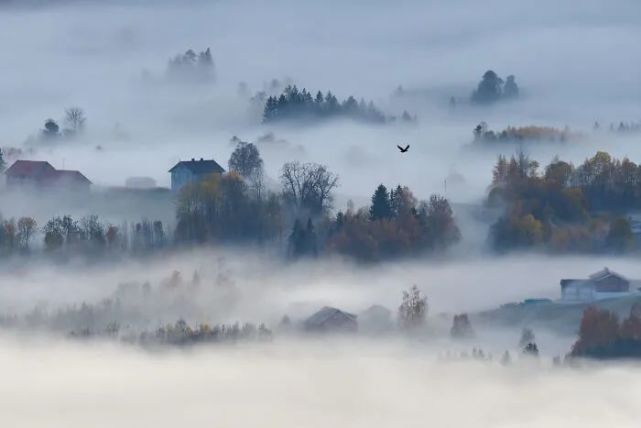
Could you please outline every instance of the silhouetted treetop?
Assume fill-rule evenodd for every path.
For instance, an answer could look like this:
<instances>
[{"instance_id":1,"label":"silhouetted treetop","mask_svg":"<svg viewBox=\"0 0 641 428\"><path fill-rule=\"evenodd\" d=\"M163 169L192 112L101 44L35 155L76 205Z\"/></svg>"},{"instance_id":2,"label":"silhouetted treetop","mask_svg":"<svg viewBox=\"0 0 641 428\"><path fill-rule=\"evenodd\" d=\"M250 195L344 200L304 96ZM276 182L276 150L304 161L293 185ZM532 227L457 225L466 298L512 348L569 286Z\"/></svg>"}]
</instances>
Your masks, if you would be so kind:
<instances>
[{"instance_id":1,"label":"silhouetted treetop","mask_svg":"<svg viewBox=\"0 0 641 428\"><path fill-rule=\"evenodd\" d=\"M314 96L304 88L301 92L295 85L286 87L281 95L268 97L265 103L263 117L263 122L268 123L286 120L315 120L341 117L375 123L386 123L386 117L371 101L367 103L362 99L358 101L352 96L340 102L330 90L325 94L319 91Z\"/></svg>"},{"instance_id":2,"label":"silhouetted treetop","mask_svg":"<svg viewBox=\"0 0 641 428\"><path fill-rule=\"evenodd\" d=\"M507 82L501 78L492 70L487 70L484 74L476 89L471 96L471 102L478 104L491 104L501 100L502 99L512 99L518 97L519 93L519 89L515 81L515 77L512 75L508 76Z\"/></svg>"}]
</instances>

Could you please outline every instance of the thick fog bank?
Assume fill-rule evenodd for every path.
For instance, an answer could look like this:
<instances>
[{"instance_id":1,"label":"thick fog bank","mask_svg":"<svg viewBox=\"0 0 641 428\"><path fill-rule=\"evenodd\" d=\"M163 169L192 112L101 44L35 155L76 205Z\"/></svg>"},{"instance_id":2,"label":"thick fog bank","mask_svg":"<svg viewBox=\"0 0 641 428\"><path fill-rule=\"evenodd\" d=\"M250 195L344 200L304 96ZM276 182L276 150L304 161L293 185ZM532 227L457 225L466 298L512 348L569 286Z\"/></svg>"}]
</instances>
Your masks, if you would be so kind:
<instances>
[{"instance_id":1,"label":"thick fog bank","mask_svg":"<svg viewBox=\"0 0 641 428\"><path fill-rule=\"evenodd\" d=\"M287 264L273 257L254 251L204 251L184 252L180 255L112 265L85 266L71 263L61 266L6 266L0 273L0 310L5 314L18 314L26 312L38 305L52 309L83 302L96 303L115 296L120 284L149 284L153 290L160 290L171 282L175 271L180 272L181 286L172 288L172 293L183 302L185 308L196 307L198 316L208 315L206 321L227 322L238 320L276 324L284 314L305 317L326 304L357 313L378 303L395 311L401 300L402 291L415 284L429 297L429 314L470 312L491 309L508 302L518 302L528 298L560 299L560 278L584 278L605 266L632 279L641 278L641 268L635 259L602 257L546 257L527 254L507 257L469 257L457 260L447 258L434 260L422 259L369 266L336 260L316 260ZM177 303L170 314L190 318L191 312ZM195 272L198 277L198 285L193 284Z\"/></svg>"},{"instance_id":2,"label":"thick fog bank","mask_svg":"<svg viewBox=\"0 0 641 428\"><path fill-rule=\"evenodd\" d=\"M348 427L434 426L445 427L601 427L607 425L636 428L641 414L636 398L641 392L641 371L638 366L616 365L584 369L552 368L547 364L519 363L506 367L493 363L469 362L440 362L424 347L390 343L331 341L239 347L204 348L197 351L155 355L109 345L79 345L33 341L27 344L4 336L0 341L3 351L0 355L0 411L4 425L29 428L42 427L134 427L138 426L241 427L325 427L329 425Z\"/></svg>"}]
</instances>

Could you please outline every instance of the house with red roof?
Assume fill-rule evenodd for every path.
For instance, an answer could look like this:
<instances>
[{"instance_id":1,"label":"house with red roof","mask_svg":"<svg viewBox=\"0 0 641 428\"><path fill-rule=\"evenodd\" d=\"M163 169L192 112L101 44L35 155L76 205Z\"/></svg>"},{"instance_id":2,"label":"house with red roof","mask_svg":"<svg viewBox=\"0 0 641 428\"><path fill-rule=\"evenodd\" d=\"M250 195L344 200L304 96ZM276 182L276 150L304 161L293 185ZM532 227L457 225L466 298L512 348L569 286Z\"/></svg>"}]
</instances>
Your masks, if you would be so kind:
<instances>
[{"instance_id":1,"label":"house with red roof","mask_svg":"<svg viewBox=\"0 0 641 428\"><path fill-rule=\"evenodd\" d=\"M5 172L7 186L11 188L22 187L26 186L34 188L43 189L49 188L75 190L84 190L88 191L91 185L91 181L81 173L75 170L57 170L48 162L44 161L16 160Z\"/></svg>"}]
</instances>

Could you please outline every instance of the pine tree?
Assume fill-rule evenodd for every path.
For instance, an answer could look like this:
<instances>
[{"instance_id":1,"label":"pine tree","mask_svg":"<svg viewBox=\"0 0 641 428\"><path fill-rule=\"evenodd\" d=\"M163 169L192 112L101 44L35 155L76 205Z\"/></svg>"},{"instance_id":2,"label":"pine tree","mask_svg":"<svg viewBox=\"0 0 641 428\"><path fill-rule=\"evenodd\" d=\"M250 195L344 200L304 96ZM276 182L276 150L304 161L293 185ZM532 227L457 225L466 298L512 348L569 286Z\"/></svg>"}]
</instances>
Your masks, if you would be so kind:
<instances>
[{"instance_id":1,"label":"pine tree","mask_svg":"<svg viewBox=\"0 0 641 428\"><path fill-rule=\"evenodd\" d=\"M390 202L390 195L384 185L380 184L377 188L372 197L372 203L370 209L370 220L376 220L387 219L392 217L392 210Z\"/></svg>"}]
</instances>

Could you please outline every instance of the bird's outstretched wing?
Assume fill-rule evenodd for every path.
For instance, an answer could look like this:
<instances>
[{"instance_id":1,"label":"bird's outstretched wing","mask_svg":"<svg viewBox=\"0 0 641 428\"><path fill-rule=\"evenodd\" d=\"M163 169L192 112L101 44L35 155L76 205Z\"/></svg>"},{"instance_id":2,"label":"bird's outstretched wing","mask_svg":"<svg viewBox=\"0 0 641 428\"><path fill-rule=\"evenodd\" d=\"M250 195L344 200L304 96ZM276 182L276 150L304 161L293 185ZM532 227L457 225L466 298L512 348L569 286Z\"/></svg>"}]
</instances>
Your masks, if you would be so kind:
<instances>
[{"instance_id":1,"label":"bird's outstretched wing","mask_svg":"<svg viewBox=\"0 0 641 428\"><path fill-rule=\"evenodd\" d=\"M410 146L409 143L405 148L404 150L405 152L409 150Z\"/></svg>"},{"instance_id":2,"label":"bird's outstretched wing","mask_svg":"<svg viewBox=\"0 0 641 428\"><path fill-rule=\"evenodd\" d=\"M397 148L401 151L405 150L399 145L397 145Z\"/></svg>"}]
</instances>

